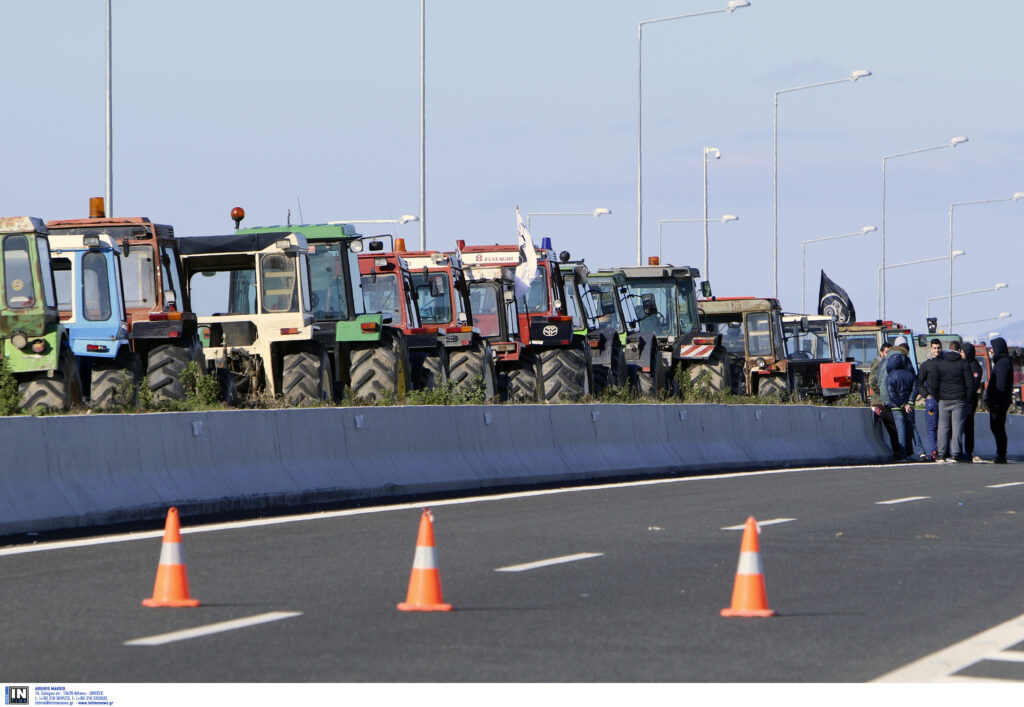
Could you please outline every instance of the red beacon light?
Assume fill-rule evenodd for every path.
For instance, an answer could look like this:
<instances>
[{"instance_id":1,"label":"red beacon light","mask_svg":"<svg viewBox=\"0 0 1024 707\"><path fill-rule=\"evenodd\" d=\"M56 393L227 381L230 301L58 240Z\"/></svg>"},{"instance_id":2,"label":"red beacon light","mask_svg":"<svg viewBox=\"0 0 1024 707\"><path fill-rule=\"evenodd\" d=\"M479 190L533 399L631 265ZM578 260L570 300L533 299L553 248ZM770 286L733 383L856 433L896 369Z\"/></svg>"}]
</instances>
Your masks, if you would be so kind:
<instances>
[{"instance_id":1,"label":"red beacon light","mask_svg":"<svg viewBox=\"0 0 1024 707\"><path fill-rule=\"evenodd\" d=\"M236 230L240 228L240 222L244 219L245 215L244 209L241 207L234 207L231 211L230 215L232 219L235 223Z\"/></svg>"}]
</instances>

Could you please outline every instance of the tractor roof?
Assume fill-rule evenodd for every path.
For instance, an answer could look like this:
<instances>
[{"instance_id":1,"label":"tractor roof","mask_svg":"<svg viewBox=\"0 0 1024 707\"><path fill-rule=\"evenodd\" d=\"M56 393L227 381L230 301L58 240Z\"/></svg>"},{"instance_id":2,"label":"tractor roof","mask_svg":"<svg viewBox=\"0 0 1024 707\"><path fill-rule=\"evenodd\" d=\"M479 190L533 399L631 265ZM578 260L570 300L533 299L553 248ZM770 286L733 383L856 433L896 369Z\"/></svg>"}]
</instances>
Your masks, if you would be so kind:
<instances>
[{"instance_id":1,"label":"tractor roof","mask_svg":"<svg viewBox=\"0 0 1024 707\"><path fill-rule=\"evenodd\" d=\"M300 246L306 246L302 234L295 231L281 231L254 233L236 233L231 235L179 237L177 241L181 255L190 255L224 253L253 252L261 251L273 245L279 240L287 238L294 234L299 236Z\"/></svg>"},{"instance_id":2,"label":"tractor roof","mask_svg":"<svg viewBox=\"0 0 1024 707\"><path fill-rule=\"evenodd\" d=\"M0 233L39 233L44 235L48 233L47 227L41 219L34 217L5 217L0 219Z\"/></svg>"},{"instance_id":3,"label":"tractor roof","mask_svg":"<svg viewBox=\"0 0 1024 707\"><path fill-rule=\"evenodd\" d=\"M307 241L327 240L345 238L356 238L360 237L354 225L341 223L327 223L325 224L308 224L284 226L281 225L240 229L235 233L242 234L293 232L299 231L306 237Z\"/></svg>"}]
</instances>

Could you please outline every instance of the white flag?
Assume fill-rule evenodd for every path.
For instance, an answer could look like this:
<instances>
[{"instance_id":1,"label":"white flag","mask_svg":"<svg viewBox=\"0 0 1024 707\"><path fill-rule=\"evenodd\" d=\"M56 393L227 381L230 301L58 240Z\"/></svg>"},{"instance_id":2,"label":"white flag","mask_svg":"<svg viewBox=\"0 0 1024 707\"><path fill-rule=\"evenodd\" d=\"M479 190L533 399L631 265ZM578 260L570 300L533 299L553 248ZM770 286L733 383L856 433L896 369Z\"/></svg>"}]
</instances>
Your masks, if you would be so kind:
<instances>
[{"instance_id":1,"label":"white flag","mask_svg":"<svg viewBox=\"0 0 1024 707\"><path fill-rule=\"evenodd\" d=\"M531 284L537 273L537 254L530 234L523 222L518 207L516 207L516 214L518 234L519 258L515 273L516 278L515 287L517 297L525 297L529 291Z\"/></svg>"}]
</instances>

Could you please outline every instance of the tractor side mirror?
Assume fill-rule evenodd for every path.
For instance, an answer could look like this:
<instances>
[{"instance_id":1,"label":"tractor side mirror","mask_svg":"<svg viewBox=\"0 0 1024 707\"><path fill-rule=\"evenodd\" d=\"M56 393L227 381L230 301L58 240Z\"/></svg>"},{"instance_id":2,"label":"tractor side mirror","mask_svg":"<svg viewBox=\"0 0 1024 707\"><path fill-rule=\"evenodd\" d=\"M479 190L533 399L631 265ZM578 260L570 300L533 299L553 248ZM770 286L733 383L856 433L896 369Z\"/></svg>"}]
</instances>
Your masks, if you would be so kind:
<instances>
[{"instance_id":1,"label":"tractor side mirror","mask_svg":"<svg viewBox=\"0 0 1024 707\"><path fill-rule=\"evenodd\" d=\"M658 313L657 305L653 294L649 293L641 294L641 304L645 316L650 316Z\"/></svg>"},{"instance_id":2,"label":"tractor side mirror","mask_svg":"<svg viewBox=\"0 0 1024 707\"><path fill-rule=\"evenodd\" d=\"M800 324L801 332L805 333L809 331L809 321L807 316L802 316L800 320Z\"/></svg>"},{"instance_id":3,"label":"tractor side mirror","mask_svg":"<svg viewBox=\"0 0 1024 707\"><path fill-rule=\"evenodd\" d=\"M703 298L708 299L712 297L712 289L709 281L705 280L701 284L701 293Z\"/></svg>"},{"instance_id":4,"label":"tractor side mirror","mask_svg":"<svg viewBox=\"0 0 1024 707\"><path fill-rule=\"evenodd\" d=\"M446 292L445 283L445 279L443 275L436 275L429 278L431 296L435 298L443 296Z\"/></svg>"}]
</instances>

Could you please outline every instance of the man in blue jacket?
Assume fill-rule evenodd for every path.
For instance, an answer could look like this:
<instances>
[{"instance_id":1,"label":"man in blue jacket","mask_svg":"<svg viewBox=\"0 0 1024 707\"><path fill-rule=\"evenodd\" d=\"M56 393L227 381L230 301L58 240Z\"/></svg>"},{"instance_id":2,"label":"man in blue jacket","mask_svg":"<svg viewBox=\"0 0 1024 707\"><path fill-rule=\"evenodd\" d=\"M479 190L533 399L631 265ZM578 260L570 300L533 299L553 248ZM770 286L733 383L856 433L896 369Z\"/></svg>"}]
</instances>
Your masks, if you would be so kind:
<instances>
[{"instance_id":1,"label":"man in blue jacket","mask_svg":"<svg viewBox=\"0 0 1024 707\"><path fill-rule=\"evenodd\" d=\"M989 410L990 427L996 442L996 452L995 463L1002 464L1007 463L1007 436L1005 428L1007 413L1012 402L1013 370L1005 339L1000 336L991 340L992 358L992 369L986 392L987 403Z\"/></svg>"},{"instance_id":2,"label":"man in blue jacket","mask_svg":"<svg viewBox=\"0 0 1024 707\"><path fill-rule=\"evenodd\" d=\"M899 442L905 456L909 458L913 458L914 408L918 393L917 378L908 357L899 346L894 346L889 352L885 360L886 371L885 384L887 388L889 403L896 425Z\"/></svg>"}]
</instances>

